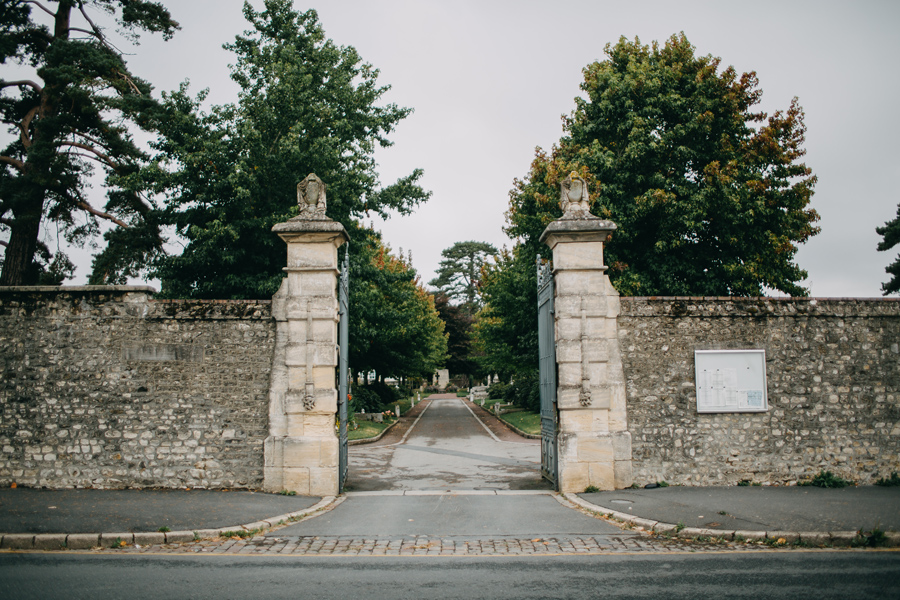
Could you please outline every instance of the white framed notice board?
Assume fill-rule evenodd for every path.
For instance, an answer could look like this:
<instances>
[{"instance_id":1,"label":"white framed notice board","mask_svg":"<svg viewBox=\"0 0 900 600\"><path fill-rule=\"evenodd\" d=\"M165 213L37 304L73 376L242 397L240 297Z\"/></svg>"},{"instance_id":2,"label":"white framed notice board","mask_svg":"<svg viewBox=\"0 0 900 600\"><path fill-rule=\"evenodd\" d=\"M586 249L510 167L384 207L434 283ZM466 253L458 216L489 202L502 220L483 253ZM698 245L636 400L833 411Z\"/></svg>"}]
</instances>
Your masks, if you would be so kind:
<instances>
[{"instance_id":1,"label":"white framed notice board","mask_svg":"<svg viewBox=\"0 0 900 600\"><path fill-rule=\"evenodd\" d=\"M766 375L765 370L765 349L751 349L749 350L695 350L695 378L698 413L764 412L768 410Z\"/></svg>"}]
</instances>

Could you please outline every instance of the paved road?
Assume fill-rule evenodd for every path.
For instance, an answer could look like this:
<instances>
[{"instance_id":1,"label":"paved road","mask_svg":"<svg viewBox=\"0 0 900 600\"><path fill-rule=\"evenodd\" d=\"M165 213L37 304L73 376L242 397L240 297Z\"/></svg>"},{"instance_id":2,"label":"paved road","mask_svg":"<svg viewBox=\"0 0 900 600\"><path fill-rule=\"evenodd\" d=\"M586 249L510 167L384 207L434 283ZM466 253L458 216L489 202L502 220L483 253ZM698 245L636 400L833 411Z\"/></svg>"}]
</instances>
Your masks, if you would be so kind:
<instances>
[{"instance_id":1,"label":"paved road","mask_svg":"<svg viewBox=\"0 0 900 600\"><path fill-rule=\"evenodd\" d=\"M350 447L350 469L347 491L412 490L448 491L459 490L548 490L549 486L540 476L540 442L514 436L518 441L500 441L497 436L485 428L461 399L451 396L433 396L413 427L404 431L402 439L390 438L382 445L363 445Z\"/></svg>"},{"instance_id":2,"label":"paved road","mask_svg":"<svg viewBox=\"0 0 900 600\"><path fill-rule=\"evenodd\" d=\"M895 598L900 574L900 554L872 552L766 552L754 554L736 553L719 555L697 554L509 557L497 558L324 558L261 556L242 557L222 556L107 556L47 554L0 555L0 598L66 600L124 597L133 600L164 598L183 598L219 600L230 598L314 598L318 600L358 598L369 600L436 598L458 599L551 598L752 598L828 599Z\"/></svg>"}]
</instances>

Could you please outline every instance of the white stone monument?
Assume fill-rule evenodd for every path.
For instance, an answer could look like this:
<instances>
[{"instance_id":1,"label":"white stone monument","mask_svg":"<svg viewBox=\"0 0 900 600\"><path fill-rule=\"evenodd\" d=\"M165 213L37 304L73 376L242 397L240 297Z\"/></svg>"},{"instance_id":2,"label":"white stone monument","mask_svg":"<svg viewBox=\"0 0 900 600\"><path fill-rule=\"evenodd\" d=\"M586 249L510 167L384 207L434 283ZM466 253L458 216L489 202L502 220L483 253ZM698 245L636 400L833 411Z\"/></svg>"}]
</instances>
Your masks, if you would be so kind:
<instances>
[{"instance_id":1,"label":"white stone monument","mask_svg":"<svg viewBox=\"0 0 900 600\"><path fill-rule=\"evenodd\" d=\"M632 485L631 436L627 429L625 382L618 341L616 321L619 311L619 296L609 281L603 261L603 246L616 228L614 223L600 219L589 212L587 183L573 172L561 185L561 202L564 212L563 217L549 224L540 239L552 249L555 280L555 333L558 374L557 406L559 411L558 464L559 490L565 492L581 492L590 485L605 490L622 489Z\"/></svg>"},{"instance_id":2,"label":"white stone monument","mask_svg":"<svg viewBox=\"0 0 900 600\"><path fill-rule=\"evenodd\" d=\"M288 490L302 495L325 496L338 495L339 443L335 430L335 417L337 410L336 370L337 366L338 321L337 280L339 274L337 248L349 240L344 227L326 216L326 185L312 173L298 185L299 216L274 226L273 231L287 243L287 275L273 299L272 312L276 322L276 342L269 396L269 435L265 442L264 489L274 492Z\"/></svg>"}]
</instances>

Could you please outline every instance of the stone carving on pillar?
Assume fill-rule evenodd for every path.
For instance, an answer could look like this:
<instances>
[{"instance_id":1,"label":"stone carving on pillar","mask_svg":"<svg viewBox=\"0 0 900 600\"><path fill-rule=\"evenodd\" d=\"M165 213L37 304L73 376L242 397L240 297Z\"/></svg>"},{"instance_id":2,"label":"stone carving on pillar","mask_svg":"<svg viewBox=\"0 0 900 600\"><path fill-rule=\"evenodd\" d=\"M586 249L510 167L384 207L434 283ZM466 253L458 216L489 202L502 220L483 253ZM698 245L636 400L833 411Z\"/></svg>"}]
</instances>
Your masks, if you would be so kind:
<instances>
[{"instance_id":1,"label":"stone carving on pillar","mask_svg":"<svg viewBox=\"0 0 900 600\"><path fill-rule=\"evenodd\" d=\"M326 219L326 185L319 177L312 173L303 180L297 185L297 198L300 214L292 220L321 220Z\"/></svg>"},{"instance_id":2,"label":"stone carving on pillar","mask_svg":"<svg viewBox=\"0 0 900 600\"><path fill-rule=\"evenodd\" d=\"M558 481L560 492L579 492L591 485L603 490L621 489L632 485L631 454L631 436L627 428L625 384L616 326L619 307L618 294L609 281L603 259L603 248L617 228L615 224L591 214L586 181L573 172L560 184L560 200L564 215L547 226L540 239L552 249L555 284L554 319L556 346L559 424L558 437Z\"/></svg>"},{"instance_id":3,"label":"stone carving on pillar","mask_svg":"<svg viewBox=\"0 0 900 600\"><path fill-rule=\"evenodd\" d=\"M276 323L276 339L269 391L269 434L265 442L264 487L267 491L294 491L301 495L322 496L336 495L339 490L339 441L334 429L338 392L336 384L339 311L337 293L339 272L338 248L350 240L344 227L326 216L326 185L314 174L310 174L297 187L300 215L275 225L272 230L287 244L286 276L272 300L272 313Z\"/></svg>"},{"instance_id":4,"label":"stone carving on pillar","mask_svg":"<svg viewBox=\"0 0 900 600\"><path fill-rule=\"evenodd\" d=\"M561 184L560 189L560 203L564 213L562 219L599 219L590 213L588 189L586 181L580 177L573 170Z\"/></svg>"}]
</instances>

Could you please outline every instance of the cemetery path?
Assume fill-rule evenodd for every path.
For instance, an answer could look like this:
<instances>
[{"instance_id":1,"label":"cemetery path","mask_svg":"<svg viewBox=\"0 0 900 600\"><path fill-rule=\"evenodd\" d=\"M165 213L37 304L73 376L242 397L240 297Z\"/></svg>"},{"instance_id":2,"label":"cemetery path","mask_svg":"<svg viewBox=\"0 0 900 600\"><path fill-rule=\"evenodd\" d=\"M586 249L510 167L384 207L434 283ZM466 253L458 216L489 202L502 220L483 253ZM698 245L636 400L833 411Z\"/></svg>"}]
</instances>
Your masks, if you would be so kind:
<instances>
[{"instance_id":1,"label":"cemetery path","mask_svg":"<svg viewBox=\"0 0 900 600\"><path fill-rule=\"evenodd\" d=\"M426 491L441 492L465 490L488 491L515 490L550 490L549 486L540 476L540 441L522 438L510 432L501 438L487 428L461 399L450 395L434 395L407 427L401 427L378 445L350 446L350 470L346 488L349 492L372 491Z\"/></svg>"}]
</instances>

